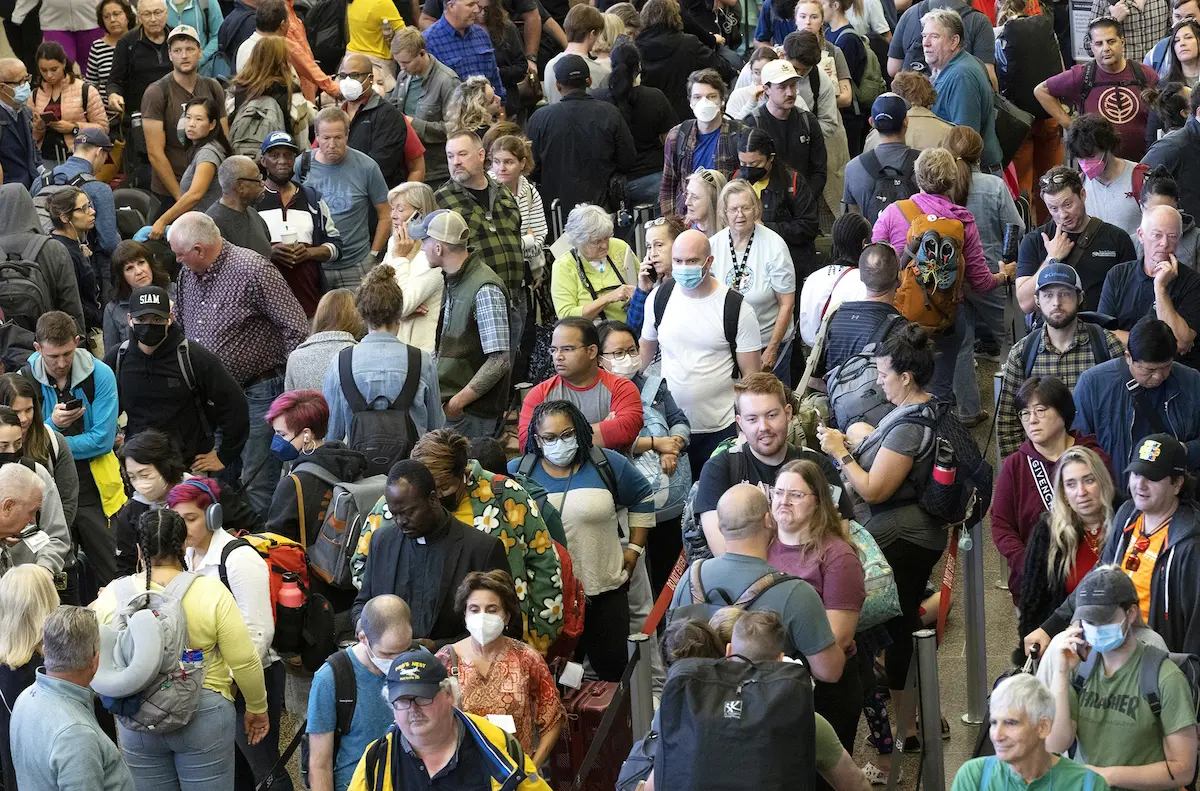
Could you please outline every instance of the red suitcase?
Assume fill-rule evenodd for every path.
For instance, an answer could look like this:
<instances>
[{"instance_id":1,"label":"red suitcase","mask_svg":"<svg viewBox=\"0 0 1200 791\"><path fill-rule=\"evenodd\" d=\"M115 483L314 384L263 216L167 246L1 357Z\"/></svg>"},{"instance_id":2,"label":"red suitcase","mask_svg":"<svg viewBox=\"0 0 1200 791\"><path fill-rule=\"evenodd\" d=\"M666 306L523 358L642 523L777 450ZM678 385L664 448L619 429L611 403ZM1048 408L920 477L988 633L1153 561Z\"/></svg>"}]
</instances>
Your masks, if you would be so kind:
<instances>
[{"instance_id":1,"label":"red suitcase","mask_svg":"<svg viewBox=\"0 0 1200 791\"><path fill-rule=\"evenodd\" d=\"M566 720L551 756L551 784L555 791L571 791L606 710L619 689L619 684L611 682L583 681L580 690L568 690L564 695L563 701L566 712ZM618 713L582 788L586 791L611 791L615 788L621 766L631 751L633 743L630 702L627 694L619 705Z\"/></svg>"}]
</instances>

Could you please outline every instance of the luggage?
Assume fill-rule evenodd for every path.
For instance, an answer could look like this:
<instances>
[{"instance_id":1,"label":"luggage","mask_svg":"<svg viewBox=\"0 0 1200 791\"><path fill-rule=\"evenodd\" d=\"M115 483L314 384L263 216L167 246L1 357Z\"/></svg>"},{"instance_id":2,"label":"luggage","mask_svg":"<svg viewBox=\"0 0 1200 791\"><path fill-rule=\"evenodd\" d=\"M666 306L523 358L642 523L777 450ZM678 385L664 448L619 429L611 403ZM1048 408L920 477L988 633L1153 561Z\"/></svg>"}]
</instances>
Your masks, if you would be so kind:
<instances>
[{"instance_id":1,"label":"luggage","mask_svg":"<svg viewBox=\"0 0 1200 791\"><path fill-rule=\"evenodd\" d=\"M565 690L563 702L566 713L566 722L551 754L551 786L557 791L571 791L589 748L594 740L605 712L620 688L615 682L583 681L579 690ZM612 791L617 785L620 769L633 746L631 711L629 699L627 694L619 705L618 714L603 742L600 752L582 787L583 791Z\"/></svg>"}]
</instances>

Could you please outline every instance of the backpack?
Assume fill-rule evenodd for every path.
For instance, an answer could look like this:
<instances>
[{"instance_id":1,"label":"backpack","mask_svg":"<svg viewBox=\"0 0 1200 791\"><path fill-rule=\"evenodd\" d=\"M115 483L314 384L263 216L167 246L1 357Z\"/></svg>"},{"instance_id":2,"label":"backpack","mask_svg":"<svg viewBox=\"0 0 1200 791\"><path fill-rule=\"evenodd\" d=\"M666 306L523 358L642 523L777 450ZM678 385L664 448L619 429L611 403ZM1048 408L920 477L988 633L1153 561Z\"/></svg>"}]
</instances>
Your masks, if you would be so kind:
<instances>
[{"instance_id":1,"label":"backpack","mask_svg":"<svg viewBox=\"0 0 1200 791\"><path fill-rule=\"evenodd\" d=\"M304 462L294 467L291 474L308 473L333 487L332 497L316 539L308 549L308 560L311 572L330 586L345 590L355 590L350 565L368 514L383 495L386 484L386 475L381 474L362 478L354 482L340 481L337 476L325 468L312 462Z\"/></svg>"},{"instance_id":2,"label":"backpack","mask_svg":"<svg viewBox=\"0 0 1200 791\"><path fill-rule=\"evenodd\" d=\"M887 91L887 85L885 81L879 60L868 39L851 29L838 35L835 45L840 46L841 37L849 34L858 37L862 44L865 52L866 62L861 77L857 82L852 80L854 101L858 104L861 113L869 113L872 104L877 97Z\"/></svg>"},{"instance_id":3,"label":"backpack","mask_svg":"<svg viewBox=\"0 0 1200 791\"><path fill-rule=\"evenodd\" d=\"M901 281L894 300L895 306L905 318L920 325L928 332L940 332L954 326L962 296L965 277L965 227L961 221L924 213L913 200L903 200L896 204L910 224L908 230L906 248L902 255Z\"/></svg>"},{"instance_id":4,"label":"backpack","mask_svg":"<svg viewBox=\"0 0 1200 791\"><path fill-rule=\"evenodd\" d=\"M158 733L174 731L186 725L197 709L205 675L204 657L200 651L191 649L186 614L181 601L198 575L183 571L160 591L137 589L133 577L125 577L112 583L119 606L112 625L101 628L101 651L103 672L96 675L92 687L103 696L105 706L128 730ZM108 661L115 669L107 673ZM136 688L127 687L140 681ZM148 653L147 644L154 650Z\"/></svg>"},{"instance_id":5,"label":"backpack","mask_svg":"<svg viewBox=\"0 0 1200 791\"><path fill-rule=\"evenodd\" d=\"M662 471L660 454L652 449L633 456L631 462L649 484L653 493L657 521L673 520L682 510L692 484L690 464L678 463L674 475L668 476ZM663 411L654 405L654 400L666 383L661 376L647 376L641 391L644 425L638 437L660 438L670 436L670 427Z\"/></svg>"},{"instance_id":6,"label":"backpack","mask_svg":"<svg viewBox=\"0 0 1200 791\"><path fill-rule=\"evenodd\" d=\"M5 259L0 261L0 311L6 319L31 332L35 331L37 320L43 314L54 309L49 287L41 266L37 260L44 246L49 240L48 236L25 234L15 234L0 238L0 252L5 253Z\"/></svg>"},{"instance_id":7,"label":"backpack","mask_svg":"<svg viewBox=\"0 0 1200 791\"><path fill-rule=\"evenodd\" d=\"M634 743L632 750L621 766L616 786L616 791L638 791L642 782L648 780L653 771L655 753L658 748L658 733L651 729L643 738Z\"/></svg>"},{"instance_id":8,"label":"backpack","mask_svg":"<svg viewBox=\"0 0 1200 791\"><path fill-rule=\"evenodd\" d=\"M901 169L882 165L875 150L864 152L859 158L859 162L866 172L873 180L869 205L859 207L864 215L873 225L877 220L879 215L887 206L910 198L920 190L916 189L914 176L915 162L921 151L907 148Z\"/></svg>"},{"instance_id":9,"label":"backpack","mask_svg":"<svg viewBox=\"0 0 1200 791\"><path fill-rule=\"evenodd\" d=\"M418 437L418 433L410 413L421 378L422 362L421 352L417 347L405 345L407 352L407 368L405 381L397 398L382 409L375 409L366 402L354 379L352 363L354 347L347 347L338 354L340 389L352 413L348 431L347 446L364 454L368 460L364 476L385 475L396 461L408 458Z\"/></svg>"},{"instance_id":10,"label":"backpack","mask_svg":"<svg viewBox=\"0 0 1200 791\"><path fill-rule=\"evenodd\" d=\"M273 131L288 131L288 126L279 102L269 96L260 96L245 102L238 108L231 121L229 139L235 154L258 158L263 140Z\"/></svg>"},{"instance_id":11,"label":"backpack","mask_svg":"<svg viewBox=\"0 0 1200 791\"><path fill-rule=\"evenodd\" d=\"M325 662L331 669L333 675L336 719L333 735L333 756L335 760L340 747L342 737L349 732L356 706L356 682L352 661L345 650L337 650L330 654ZM309 757L309 741L305 721L294 738L300 739L300 774L306 788L311 786L308 775Z\"/></svg>"},{"instance_id":12,"label":"backpack","mask_svg":"<svg viewBox=\"0 0 1200 791\"><path fill-rule=\"evenodd\" d=\"M657 791L742 788L811 791L816 787L814 698L812 676L805 664L772 661L756 663L726 659L685 659L674 663L663 690L658 715L660 724L654 763L654 781Z\"/></svg>"},{"instance_id":13,"label":"backpack","mask_svg":"<svg viewBox=\"0 0 1200 791\"><path fill-rule=\"evenodd\" d=\"M573 571L573 562L566 547L552 539L555 551L560 562L560 576L562 583L563 625L559 635L548 649L545 658L547 662L557 657L571 659L583 631L585 615L586 599L582 584Z\"/></svg>"},{"instance_id":14,"label":"backpack","mask_svg":"<svg viewBox=\"0 0 1200 791\"><path fill-rule=\"evenodd\" d=\"M349 41L349 29L347 17L347 0L319 0L311 6L305 17L305 25L308 41L314 58L321 68L327 74L335 74L345 54Z\"/></svg>"},{"instance_id":15,"label":"backpack","mask_svg":"<svg viewBox=\"0 0 1200 791\"><path fill-rule=\"evenodd\" d=\"M720 609L731 606L744 611L753 610L758 599L769 590L780 583L798 579L797 577L778 571L771 571L756 580L734 599L728 591L720 588L709 591L704 588L701 578L701 569L706 559L693 561L689 567L690 603L680 605L670 612L669 620L673 622L680 620L702 620L706 622ZM720 601L711 601L715 597L720 597Z\"/></svg>"},{"instance_id":16,"label":"backpack","mask_svg":"<svg viewBox=\"0 0 1200 791\"><path fill-rule=\"evenodd\" d=\"M886 398L881 387L877 383L878 371L875 361L875 356L890 333L901 324L905 323L904 317L894 315L881 323L861 352L850 357L838 367L827 373L826 379L830 410L834 425L843 431L855 422L864 422L877 427L884 418L894 407Z\"/></svg>"},{"instance_id":17,"label":"backpack","mask_svg":"<svg viewBox=\"0 0 1200 791\"><path fill-rule=\"evenodd\" d=\"M969 515L972 498L979 513L986 513L991 503L994 472L990 464L985 460L970 433L959 420L950 404L937 398L930 402L934 412L932 419L916 414L901 417L893 426L907 423L920 425L931 430L934 438L926 454L936 454L947 446L953 451L956 471L953 484L940 483L933 477L932 466L930 476L920 488L918 504L927 513L951 525L962 522Z\"/></svg>"},{"instance_id":18,"label":"backpack","mask_svg":"<svg viewBox=\"0 0 1200 791\"><path fill-rule=\"evenodd\" d=\"M1087 331L1094 361L1093 366L1098 365L1110 359L1107 343L1103 328L1096 324L1089 322L1082 322L1083 327ZM1024 376L1022 381L1031 377L1039 346L1037 335L1029 335L1025 345L1023 357L1023 368Z\"/></svg>"},{"instance_id":19,"label":"backpack","mask_svg":"<svg viewBox=\"0 0 1200 791\"><path fill-rule=\"evenodd\" d=\"M881 626L889 620L902 614L893 570L875 539L863 525L856 521L850 521L850 536L858 548L864 575L865 598L860 613L855 633L862 633L876 626Z\"/></svg>"},{"instance_id":20,"label":"backpack","mask_svg":"<svg viewBox=\"0 0 1200 791\"><path fill-rule=\"evenodd\" d=\"M304 639L303 619L305 607L296 608L283 606L279 602L279 593L285 581L297 583L307 602L310 593L307 557L303 544L276 533L237 533L237 538L223 547L218 566L220 581L231 590L227 572L227 561L231 552L243 546L253 548L266 563L268 569L271 609L275 626L272 648L282 654L294 654L300 651ZM329 634L328 641L333 643L333 635ZM304 529L302 524L301 529L303 539Z\"/></svg>"},{"instance_id":21,"label":"backpack","mask_svg":"<svg viewBox=\"0 0 1200 791\"><path fill-rule=\"evenodd\" d=\"M50 234L54 229L54 225L48 209L48 202L51 196L62 189L69 187L81 188L86 184L97 180L89 173L80 173L61 184L55 182L53 173L48 173L43 176L41 181L42 185L37 195L33 196L34 207L45 233ZM85 91L88 84L84 83Z\"/></svg>"},{"instance_id":22,"label":"backpack","mask_svg":"<svg viewBox=\"0 0 1200 791\"><path fill-rule=\"evenodd\" d=\"M740 368L737 358L737 336L738 324L743 296L730 287L726 292L723 309L723 328L725 338L728 344L733 363L733 379L740 379ZM676 282L672 279L660 285L655 293L653 305L654 326L657 330L663 318L669 300Z\"/></svg>"},{"instance_id":23,"label":"backpack","mask_svg":"<svg viewBox=\"0 0 1200 791\"><path fill-rule=\"evenodd\" d=\"M176 356L183 380L192 396L199 422L206 438L214 438L215 434L208 420L208 409L216 406L201 393L191 360L189 341L183 337L176 348ZM125 355L130 345L131 341L127 339L120 344L115 361L114 372L119 390L121 383L121 369Z\"/></svg>"},{"instance_id":24,"label":"backpack","mask_svg":"<svg viewBox=\"0 0 1200 791\"><path fill-rule=\"evenodd\" d=\"M1142 63L1130 61L1128 65L1133 79L1125 79L1114 82L1103 83L1105 88L1134 86L1138 97L1148 88L1145 75L1141 68ZM1077 110L1083 114L1087 98L1096 86L1097 65L1094 59L1087 62L1084 67L1083 81L1081 85Z\"/></svg>"},{"instance_id":25,"label":"backpack","mask_svg":"<svg viewBox=\"0 0 1200 791\"><path fill-rule=\"evenodd\" d=\"M687 563L691 564L697 561L714 557L710 548L703 530L701 515L696 512L696 501L700 482L696 480L689 491L681 518L683 552ZM709 459L722 452L729 452L729 471L730 479L736 481L744 480L746 473L745 458L740 447L736 447L736 441L720 443Z\"/></svg>"}]
</instances>

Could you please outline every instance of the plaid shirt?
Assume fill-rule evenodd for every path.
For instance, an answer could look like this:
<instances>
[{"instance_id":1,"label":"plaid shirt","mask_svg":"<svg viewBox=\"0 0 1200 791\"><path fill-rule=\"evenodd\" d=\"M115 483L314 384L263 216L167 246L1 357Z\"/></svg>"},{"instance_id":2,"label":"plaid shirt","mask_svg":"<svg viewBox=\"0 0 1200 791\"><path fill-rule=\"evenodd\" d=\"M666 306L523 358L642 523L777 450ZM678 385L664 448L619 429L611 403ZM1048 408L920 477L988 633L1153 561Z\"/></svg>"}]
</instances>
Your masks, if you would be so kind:
<instances>
[{"instance_id":1,"label":"plaid shirt","mask_svg":"<svg viewBox=\"0 0 1200 791\"><path fill-rule=\"evenodd\" d=\"M487 78L502 102L507 97L498 68L493 44L486 30L478 25L472 25L460 34L443 16L423 32L429 54L438 61L454 70L460 79L465 81L470 76L481 75Z\"/></svg>"},{"instance_id":2,"label":"plaid shirt","mask_svg":"<svg viewBox=\"0 0 1200 791\"><path fill-rule=\"evenodd\" d=\"M470 252L491 268L502 281L511 296L515 297L521 287L524 271L524 260L522 252L522 218L517 202L510 191L487 176L490 211L484 209L468 189L449 179L438 191L435 197L439 208L455 210L465 219L470 231L469 244Z\"/></svg>"},{"instance_id":3,"label":"plaid shirt","mask_svg":"<svg viewBox=\"0 0 1200 791\"><path fill-rule=\"evenodd\" d=\"M664 148L664 165L659 197L660 209L663 214L685 215L684 196L687 177L694 171L693 158L696 145L698 123L694 120L687 120L674 127L667 135ZM715 168L728 178L740 167L737 151L737 135L745 127L738 121L725 117L722 124L714 157Z\"/></svg>"},{"instance_id":4,"label":"plaid shirt","mask_svg":"<svg viewBox=\"0 0 1200 791\"><path fill-rule=\"evenodd\" d=\"M1122 23L1125 40L1125 56L1132 66L1141 63L1146 53L1153 49L1157 42L1171 33L1171 3L1167 0L1145 0L1144 9L1139 10L1133 2L1124 2L1128 14ZM1092 18L1110 15L1110 6L1118 3L1107 0L1093 0L1090 12Z\"/></svg>"},{"instance_id":5,"label":"plaid shirt","mask_svg":"<svg viewBox=\"0 0 1200 791\"><path fill-rule=\"evenodd\" d=\"M1056 377L1072 390L1083 372L1095 366L1096 362L1087 331L1080 321L1073 344L1066 351L1060 352L1048 342L1048 329L1043 326L1042 331L1030 334L1012 346L1002 371L1002 385L998 403L997 438L1001 459L1016 451L1024 439L1024 434L1013 403L1020 386L1026 379L1023 368L1026 344L1032 342L1040 343L1039 351L1034 360L1030 377ZM1109 360L1121 356L1126 349L1113 333L1105 330Z\"/></svg>"},{"instance_id":6,"label":"plaid shirt","mask_svg":"<svg viewBox=\"0 0 1200 791\"><path fill-rule=\"evenodd\" d=\"M483 353L489 355L499 352L508 352L510 348L509 316L505 297L502 291L493 284L484 284L476 293L474 301L475 305L475 316L479 331ZM443 301L441 309L442 332L446 330L451 315L452 299L452 291L448 288L443 291Z\"/></svg>"}]
</instances>

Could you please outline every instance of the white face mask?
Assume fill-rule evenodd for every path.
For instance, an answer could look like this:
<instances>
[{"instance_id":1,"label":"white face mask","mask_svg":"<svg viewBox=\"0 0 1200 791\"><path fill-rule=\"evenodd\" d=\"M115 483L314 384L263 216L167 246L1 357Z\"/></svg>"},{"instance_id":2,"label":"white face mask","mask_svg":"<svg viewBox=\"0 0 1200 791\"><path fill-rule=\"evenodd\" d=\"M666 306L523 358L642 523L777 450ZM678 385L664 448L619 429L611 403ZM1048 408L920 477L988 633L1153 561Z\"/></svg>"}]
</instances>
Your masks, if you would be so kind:
<instances>
[{"instance_id":1,"label":"white face mask","mask_svg":"<svg viewBox=\"0 0 1200 791\"><path fill-rule=\"evenodd\" d=\"M371 662L385 677L389 671L393 661L393 659L387 659L376 657L371 650L369 645L367 645L367 652Z\"/></svg>"},{"instance_id":2,"label":"white face mask","mask_svg":"<svg viewBox=\"0 0 1200 791\"><path fill-rule=\"evenodd\" d=\"M348 77L340 81L338 85L339 89L343 96L348 101L355 101L362 96L364 89L362 83L357 80Z\"/></svg>"},{"instance_id":3,"label":"white face mask","mask_svg":"<svg viewBox=\"0 0 1200 791\"><path fill-rule=\"evenodd\" d=\"M702 123L708 123L714 120L720 112L720 105L708 98L694 102L691 106L696 119Z\"/></svg>"},{"instance_id":4,"label":"white face mask","mask_svg":"<svg viewBox=\"0 0 1200 791\"><path fill-rule=\"evenodd\" d=\"M544 457L553 464L560 467L564 467L571 463L575 456L578 449L578 442L576 437L572 436L567 438L561 438L553 442L544 443L542 450Z\"/></svg>"},{"instance_id":5,"label":"white face mask","mask_svg":"<svg viewBox=\"0 0 1200 791\"><path fill-rule=\"evenodd\" d=\"M497 639L503 632L505 624L503 620L497 615L489 613L478 612L469 614L465 618L465 622L468 632L480 645L485 646Z\"/></svg>"},{"instance_id":6,"label":"white face mask","mask_svg":"<svg viewBox=\"0 0 1200 791\"><path fill-rule=\"evenodd\" d=\"M636 356L631 356L627 355L616 358L602 358L603 365L608 371L623 378L630 379L637 373L640 367L640 358Z\"/></svg>"}]
</instances>

